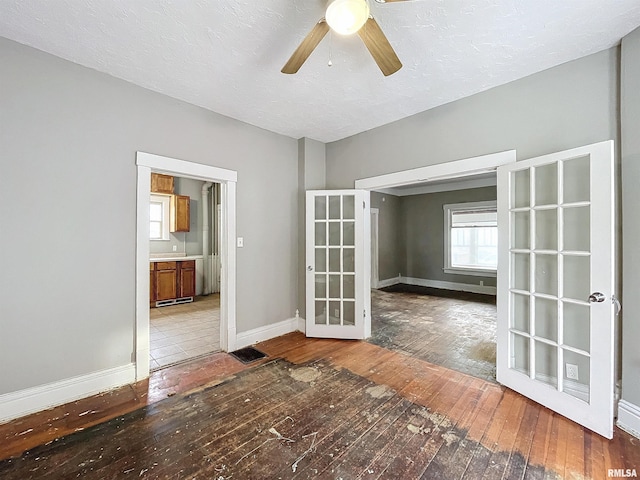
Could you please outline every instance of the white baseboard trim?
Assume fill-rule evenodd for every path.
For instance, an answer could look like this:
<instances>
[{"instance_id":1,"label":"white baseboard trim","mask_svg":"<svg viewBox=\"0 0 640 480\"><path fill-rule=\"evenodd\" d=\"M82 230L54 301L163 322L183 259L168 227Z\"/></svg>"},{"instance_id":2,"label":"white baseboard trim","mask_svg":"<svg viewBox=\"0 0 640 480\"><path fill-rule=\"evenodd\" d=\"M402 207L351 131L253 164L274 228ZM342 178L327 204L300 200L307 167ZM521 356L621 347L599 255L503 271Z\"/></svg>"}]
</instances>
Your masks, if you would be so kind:
<instances>
[{"instance_id":1,"label":"white baseboard trim","mask_svg":"<svg viewBox=\"0 0 640 480\"><path fill-rule=\"evenodd\" d=\"M563 391L567 393L588 403L589 401L589 387L574 380L568 379L563 379ZM552 385L556 385L556 378L549 375L544 374L536 373L536 379L548 384ZM527 373L520 370L523 373Z\"/></svg>"},{"instance_id":2,"label":"white baseboard trim","mask_svg":"<svg viewBox=\"0 0 640 480\"><path fill-rule=\"evenodd\" d=\"M387 287L402 283L401 282L401 278L399 275L398 277L394 277L389 279L381 280L379 280L377 285L376 288L378 289Z\"/></svg>"},{"instance_id":3,"label":"white baseboard trim","mask_svg":"<svg viewBox=\"0 0 640 480\"><path fill-rule=\"evenodd\" d=\"M618 402L618 413L617 426L626 432L640 439L640 407L623 399Z\"/></svg>"},{"instance_id":4,"label":"white baseboard trim","mask_svg":"<svg viewBox=\"0 0 640 480\"><path fill-rule=\"evenodd\" d=\"M306 331L306 321L305 319L301 317L297 317L298 322L297 326L297 330L303 333L307 332Z\"/></svg>"},{"instance_id":5,"label":"white baseboard trim","mask_svg":"<svg viewBox=\"0 0 640 480\"><path fill-rule=\"evenodd\" d=\"M14 392L0 395L0 424L23 416L107 391L117 387L135 382L136 373L135 364L131 364L100 371Z\"/></svg>"},{"instance_id":6,"label":"white baseboard trim","mask_svg":"<svg viewBox=\"0 0 640 480\"><path fill-rule=\"evenodd\" d=\"M483 294L496 295L496 287L492 286L485 286L452 282L432 280L401 276L398 283L401 283L411 285L420 286L450 290L460 291Z\"/></svg>"},{"instance_id":7,"label":"white baseboard trim","mask_svg":"<svg viewBox=\"0 0 640 480\"><path fill-rule=\"evenodd\" d=\"M294 317L277 323L264 326L244 332L239 333L236 335L235 348L236 350L289 333L294 332L299 330L299 317Z\"/></svg>"}]
</instances>

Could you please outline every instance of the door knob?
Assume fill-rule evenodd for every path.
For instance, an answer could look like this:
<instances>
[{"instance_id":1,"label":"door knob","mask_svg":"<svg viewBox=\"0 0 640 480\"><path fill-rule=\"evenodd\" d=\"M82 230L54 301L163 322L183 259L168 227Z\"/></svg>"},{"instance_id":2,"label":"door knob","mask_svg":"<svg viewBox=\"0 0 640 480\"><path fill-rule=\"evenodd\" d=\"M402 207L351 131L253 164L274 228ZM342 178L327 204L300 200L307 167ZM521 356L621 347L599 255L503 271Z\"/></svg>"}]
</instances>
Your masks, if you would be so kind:
<instances>
[{"instance_id":1,"label":"door knob","mask_svg":"<svg viewBox=\"0 0 640 480\"><path fill-rule=\"evenodd\" d=\"M591 303L601 303L605 301L606 297L605 295L600 292L594 292L588 297L588 301Z\"/></svg>"}]
</instances>

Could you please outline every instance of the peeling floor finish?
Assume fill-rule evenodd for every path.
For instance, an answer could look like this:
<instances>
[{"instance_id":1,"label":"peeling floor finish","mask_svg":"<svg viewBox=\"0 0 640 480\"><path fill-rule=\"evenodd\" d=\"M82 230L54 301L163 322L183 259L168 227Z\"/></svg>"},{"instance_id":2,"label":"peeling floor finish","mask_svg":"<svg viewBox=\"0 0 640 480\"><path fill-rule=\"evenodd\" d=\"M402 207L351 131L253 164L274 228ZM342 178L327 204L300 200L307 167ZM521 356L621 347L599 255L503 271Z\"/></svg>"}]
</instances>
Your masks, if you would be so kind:
<instances>
[{"instance_id":1,"label":"peeling floor finish","mask_svg":"<svg viewBox=\"0 0 640 480\"><path fill-rule=\"evenodd\" d=\"M460 478L476 479L478 474L497 467L494 459L502 457L501 469L510 468L510 478L520 478L525 472L537 476L546 472L542 466L528 465L524 459L498 450L494 451L467 437L468 429L445 416L431 413L428 407L416 405L397 393L348 371L317 365L296 367L281 359L244 372L235 379L190 395L176 396L29 451L19 458L0 463L0 477L6 480L36 478L196 478L252 478L257 479L280 478L404 478L452 478L447 474L456 456L456 465L467 465ZM292 372L318 371L315 383L291 381ZM469 414L477 410L472 403L467 403L462 410Z\"/></svg>"},{"instance_id":2,"label":"peeling floor finish","mask_svg":"<svg viewBox=\"0 0 640 480\"><path fill-rule=\"evenodd\" d=\"M369 341L377 345L413 356L417 358L487 380L496 382L496 313L495 296L450 291L405 285L397 285L380 290L372 290L372 336Z\"/></svg>"},{"instance_id":3,"label":"peeling floor finish","mask_svg":"<svg viewBox=\"0 0 640 480\"><path fill-rule=\"evenodd\" d=\"M57 478L192 478L239 479L309 478L466 479L604 479L609 468L637 468L640 464L640 441L617 429L611 442L501 386L362 341L309 339L296 332L256 345L273 359L248 368L228 355L219 354L184 365L166 368L151 383L143 382L100 396L78 401L55 410L57 419L50 418L50 412L43 412L0 426L0 458L14 457L0 463L1 479ZM131 391L149 403L145 406L121 400ZM57 435L41 442L43 428L57 429ZM312 382L293 379L297 375L308 380L310 371L319 373Z\"/></svg>"}]
</instances>

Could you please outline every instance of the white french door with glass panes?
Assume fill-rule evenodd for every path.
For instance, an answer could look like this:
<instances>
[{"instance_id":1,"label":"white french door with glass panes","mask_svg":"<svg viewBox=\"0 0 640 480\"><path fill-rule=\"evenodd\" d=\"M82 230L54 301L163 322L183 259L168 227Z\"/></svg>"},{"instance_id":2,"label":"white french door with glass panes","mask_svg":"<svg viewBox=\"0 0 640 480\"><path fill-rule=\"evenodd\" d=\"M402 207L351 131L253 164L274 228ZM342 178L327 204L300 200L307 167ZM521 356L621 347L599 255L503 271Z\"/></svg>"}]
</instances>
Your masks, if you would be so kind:
<instances>
[{"instance_id":1,"label":"white french door with glass panes","mask_svg":"<svg viewBox=\"0 0 640 480\"><path fill-rule=\"evenodd\" d=\"M608 438L612 438L614 409L614 307L614 234L613 141L600 143L498 167L498 224L499 232L497 358L497 381L508 387Z\"/></svg>"},{"instance_id":2,"label":"white french door with glass panes","mask_svg":"<svg viewBox=\"0 0 640 480\"><path fill-rule=\"evenodd\" d=\"M369 192L362 190L306 191L306 336L313 337L352 339L363 339L369 337L371 332L370 309L370 221Z\"/></svg>"}]
</instances>

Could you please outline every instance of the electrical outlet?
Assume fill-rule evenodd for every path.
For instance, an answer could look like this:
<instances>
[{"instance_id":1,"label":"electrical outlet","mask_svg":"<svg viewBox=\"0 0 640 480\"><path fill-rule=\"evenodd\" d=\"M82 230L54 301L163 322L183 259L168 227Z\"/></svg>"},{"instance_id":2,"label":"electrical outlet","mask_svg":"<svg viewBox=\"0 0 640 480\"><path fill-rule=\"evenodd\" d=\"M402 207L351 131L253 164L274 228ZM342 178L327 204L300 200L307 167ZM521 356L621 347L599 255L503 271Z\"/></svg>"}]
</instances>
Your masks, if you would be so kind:
<instances>
[{"instance_id":1,"label":"electrical outlet","mask_svg":"<svg viewBox=\"0 0 640 480\"><path fill-rule=\"evenodd\" d=\"M479 283L480 286L484 286L484 281L482 280L480 280Z\"/></svg>"},{"instance_id":2,"label":"electrical outlet","mask_svg":"<svg viewBox=\"0 0 640 480\"><path fill-rule=\"evenodd\" d=\"M334 312L334 316L335 318L339 318L340 316L340 311L339 309L335 309Z\"/></svg>"},{"instance_id":3,"label":"electrical outlet","mask_svg":"<svg viewBox=\"0 0 640 480\"><path fill-rule=\"evenodd\" d=\"M174 253L175 252L177 251L177 247L175 244L172 249Z\"/></svg>"},{"instance_id":4,"label":"electrical outlet","mask_svg":"<svg viewBox=\"0 0 640 480\"><path fill-rule=\"evenodd\" d=\"M579 380L578 367L577 365L566 363L566 375L567 379L578 380Z\"/></svg>"}]
</instances>

